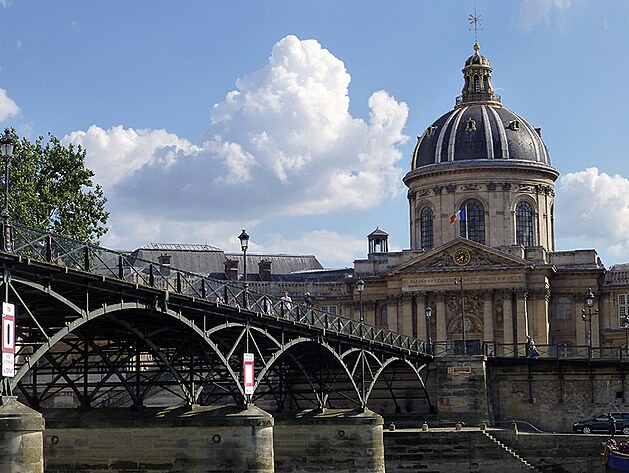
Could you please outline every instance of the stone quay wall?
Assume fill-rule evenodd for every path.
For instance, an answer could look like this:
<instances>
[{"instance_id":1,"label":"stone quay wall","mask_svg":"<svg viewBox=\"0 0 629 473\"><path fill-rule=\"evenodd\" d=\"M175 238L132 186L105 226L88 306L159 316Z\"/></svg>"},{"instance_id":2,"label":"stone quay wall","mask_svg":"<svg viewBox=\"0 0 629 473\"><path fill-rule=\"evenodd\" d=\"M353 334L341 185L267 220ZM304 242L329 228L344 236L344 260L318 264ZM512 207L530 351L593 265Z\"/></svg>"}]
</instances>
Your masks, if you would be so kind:
<instances>
[{"instance_id":1,"label":"stone quay wall","mask_svg":"<svg viewBox=\"0 0 629 473\"><path fill-rule=\"evenodd\" d=\"M409 429L384 432L386 473L406 473L410 471L422 471L428 473L504 473L534 471L523 462L478 429L467 428L462 430L431 428L426 432L419 429ZM598 473L602 471L601 454L601 443L608 437L601 435L541 434L516 433L506 430L488 429L487 433L509 448L517 455L539 471L551 471L555 473Z\"/></svg>"},{"instance_id":2,"label":"stone quay wall","mask_svg":"<svg viewBox=\"0 0 629 473\"><path fill-rule=\"evenodd\" d=\"M544 431L557 432L570 432L575 421L589 418L606 412L629 411L629 366L625 367L619 363L597 362L575 362L543 360L536 359L514 363L488 363L488 387L492 419L505 422L510 420L527 421Z\"/></svg>"}]
</instances>

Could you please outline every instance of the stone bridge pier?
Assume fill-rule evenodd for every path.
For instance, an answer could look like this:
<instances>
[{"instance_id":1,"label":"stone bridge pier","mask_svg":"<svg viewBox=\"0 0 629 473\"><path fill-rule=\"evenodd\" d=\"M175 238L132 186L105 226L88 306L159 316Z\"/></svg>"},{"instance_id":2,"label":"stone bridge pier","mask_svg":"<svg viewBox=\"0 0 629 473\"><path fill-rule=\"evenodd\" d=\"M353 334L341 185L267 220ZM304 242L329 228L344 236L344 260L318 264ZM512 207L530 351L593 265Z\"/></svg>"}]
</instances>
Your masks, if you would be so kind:
<instances>
[{"instance_id":1,"label":"stone bridge pier","mask_svg":"<svg viewBox=\"0 0 629 473\"><path fill-rule=\"evenodd\" d=\"M364 412L353 410L304 411L276 418L253 405L243 410L236 407L213 408L197 406L193 407L126 409L45 409L42 415L11 398L0 408L0 472L5 473L137 473L219 473L234 472L269 473L290 473L302 471L384 473L383 418L368 410Z\"/></svg>"}]
</instances>

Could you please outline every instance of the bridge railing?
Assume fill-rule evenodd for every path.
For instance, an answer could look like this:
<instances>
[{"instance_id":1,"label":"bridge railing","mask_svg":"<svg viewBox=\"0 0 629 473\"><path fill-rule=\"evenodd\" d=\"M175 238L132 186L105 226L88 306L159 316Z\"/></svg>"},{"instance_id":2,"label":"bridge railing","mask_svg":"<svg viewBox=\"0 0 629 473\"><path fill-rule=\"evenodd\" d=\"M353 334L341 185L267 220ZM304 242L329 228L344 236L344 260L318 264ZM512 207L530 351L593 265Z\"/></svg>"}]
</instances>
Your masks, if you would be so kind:
<instances>
[{"instance_id":1,"label":"bridge railing","mask_svg":"<svg viewBox=\"0 0 629 473\"><path fill-rule=\"evenodd\" d=\"M135 284L211 301L221 305L254 311L264 316L287 319L296 323L362 339L366 342L389 346L416 353L427 354L428 348L426 342L378 327L363 323L311 307L293 303L287 304L276 296L248 290L246 282L219 280L139 258L132 254L107 249L100 246L82 242L15 223L13 227L13 252L22 256Z\"/></svg>"},{"instance_id":2,"label":"bridge railing","mask_svg":"<svg viewBox=\"0 0 629 473\"><path fill-rule=\"evenodd\" d=\"M475 354L483 354L489 357L516 358L545 359L581 360L585 359L592 360L629 362L629 350L625 347L598 347L586 345L569 345L559 344L535 345L538 354L527 352L527 347L526 343L513 343L509 344L496 342L484 342L482 353Z\"/></svg>"}]
</instances>

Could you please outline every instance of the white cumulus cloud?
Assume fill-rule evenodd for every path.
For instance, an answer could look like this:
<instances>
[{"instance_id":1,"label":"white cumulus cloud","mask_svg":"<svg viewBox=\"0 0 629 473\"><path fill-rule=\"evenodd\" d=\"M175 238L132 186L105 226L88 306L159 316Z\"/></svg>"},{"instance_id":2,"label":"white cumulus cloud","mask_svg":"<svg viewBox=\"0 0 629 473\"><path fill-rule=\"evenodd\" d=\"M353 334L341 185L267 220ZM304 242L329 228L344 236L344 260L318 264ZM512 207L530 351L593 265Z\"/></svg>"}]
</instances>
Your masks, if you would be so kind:
<instances>
[{"instance_id":1,"label":"white cumulus cloud","mask_svg":"<svg viewBox=\"0 0 629 473\"><path fill-rule=\"evenodd\" d=\"M601 254L617 260L626 260L626 256L629 252L629 196L629 179L617 174L611 176L593 167L582 171L567 174L560 179L557 187L556 208L556 230L558 241L563 249L583 248L583 242L587 242L587 247L597 249ZM604 257L602 263L609 264Z\"/></svg>"},{"instance_id":2,"label":"white cumulus cloud","mask_svg":"<svg viewBox=\"0 0 629 473\"><path fill-rule=\"evenodd\" d=\"M19 110L20 110L16 102L11 99L7 94L6 90L0 88L0 121L6 120L18 114Z\"/></svg>"},{"instance_id":3,"label":"white cumulus cloud","mask_svg":"<svg viewBox=\"0 0 629 473\"><path fill-rule=\"evenodd\" d=\"M150 216L150 226L166 238L174 235L173 227L188 241L205 222L221 222L238 226L244 221L257 222L289 216L300 216L373 208L401 191L403 169L398 165L402 155L400 147L408 138L403 132L409 108L384 91L375 91L369 99L370 117L366 120L350 115L348 89L351 79L344 63L314 40L301 40L294 36L288 36L275 43L266 66L236 81L236 88L210 110L210 126L197 145L163 130L133 130L120 126L105 130L94 125L86 131L77 131L65 137L63 142L80 144L88 150L88 166L96 171L96 180L106 188L111 214L112 240L123 246L125 241L134 241L133 219L126 218L130 212ZM115 226L125 220L124 231Z\"/></svg>"}]
</instances>

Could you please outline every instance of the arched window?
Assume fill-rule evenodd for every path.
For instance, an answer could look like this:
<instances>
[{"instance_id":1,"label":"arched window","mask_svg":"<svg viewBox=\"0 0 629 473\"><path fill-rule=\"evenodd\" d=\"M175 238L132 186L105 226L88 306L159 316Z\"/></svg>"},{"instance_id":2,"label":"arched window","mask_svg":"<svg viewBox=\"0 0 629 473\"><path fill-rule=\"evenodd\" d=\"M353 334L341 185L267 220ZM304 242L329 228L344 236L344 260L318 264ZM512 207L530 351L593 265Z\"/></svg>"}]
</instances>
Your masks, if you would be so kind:
<instances>
[{"instance_id":1,"label":"arched window","mask_svg":"<svg viewBox=\"0 0 629 473\"><path fill-rule=\"evenodd\" d=\"M480 83L480 79L478 75L475 75L474 78L474 91L475 93L479 93L481 90Z\"/></svg>"},{"instance_id":2,"label":"arched window","mask_svg":"<svg viewBox=\"0 0 629 473\"><path fill-rule=\"evenodd\" d=\"M522 245L526 247L533 246L533 216L532 209L529 203L522 201L517 204L515 212L516 216L516 244Z\"/></svg>"},{"instance_id":3,"label":"arched window","mask_svg":"<svg viewBox=\"0 0 629 473\"><path fill-rule=\"evenodd\" d=\"M420 229L420 235L421 239L420 244L422 249L428 250L433 249L434 245L433 222L433 213L432 209L428 207L424 207L421 211L420 222L421 220Z\"/></svg>"},{"instance_id":4,"label":"arched window","mask_svg":"<svg viewBox=\"0 0 629 473\"><path fill-rule=\"evenodd\" d=\"M485 244L485 223L484 208L481 202L475 199L469 199L462 203L461 209L465 209L466 219L460 221L460 235L473 241L483 244Z\"/></svg>"}]
</instances>

